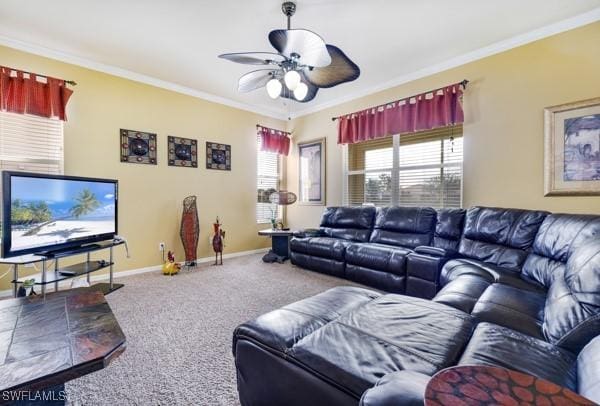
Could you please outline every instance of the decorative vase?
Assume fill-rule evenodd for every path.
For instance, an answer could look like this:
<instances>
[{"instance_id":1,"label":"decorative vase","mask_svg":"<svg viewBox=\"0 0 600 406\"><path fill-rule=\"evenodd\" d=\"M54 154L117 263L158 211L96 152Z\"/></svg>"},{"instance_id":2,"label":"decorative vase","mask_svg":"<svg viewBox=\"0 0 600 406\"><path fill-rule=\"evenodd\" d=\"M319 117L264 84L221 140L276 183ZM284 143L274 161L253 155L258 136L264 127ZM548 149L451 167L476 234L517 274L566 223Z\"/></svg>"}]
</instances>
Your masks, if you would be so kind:
<instances>
[{"instance_id":1,"label":"decorative vase","mask_svg":"<svg viewBox=\"0 0 600 406\"><path fill-rule=\"evenodd\" d=\"M183 202L183 212L181 222L180 234L184 248L186 265L195 265L199 236L199 223L196 202L196 196L187 196Z\"/></svg>"}]
</instances>

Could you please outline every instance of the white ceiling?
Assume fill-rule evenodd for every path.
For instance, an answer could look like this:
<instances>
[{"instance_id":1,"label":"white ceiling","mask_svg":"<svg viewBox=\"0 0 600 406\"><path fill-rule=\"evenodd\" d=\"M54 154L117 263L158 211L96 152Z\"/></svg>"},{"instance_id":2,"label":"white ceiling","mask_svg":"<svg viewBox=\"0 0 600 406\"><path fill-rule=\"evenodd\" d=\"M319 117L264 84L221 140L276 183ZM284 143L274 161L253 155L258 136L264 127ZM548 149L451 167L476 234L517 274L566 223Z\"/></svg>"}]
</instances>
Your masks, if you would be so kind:
<instances>
[{"instance_id":1,"label":"white ceiling","mask_svg":"<svg viewBox=\"0 0 600 406\"><path fill-rule=\"evenodd\" d=\"M362 72L358 80L329 89L322 89L314 100L305 104L292 103L286 108L281 100L272 101L262 89L246 94L238 93L236 87L239 76L257 67L239 65L216 58L219 53L249 51L272 51L267 38L268 31L286 26L279 0L60 0L46 1L1 0L0 5L0 44L27 50L216 101L278 117L297 116L399 83L436 69L450 66L579 25L600 19L600 0L419 0L299 0L297 12L291 23L293 27L310 29L341 49L360 66Z\"/></svg>"}]
</instances>

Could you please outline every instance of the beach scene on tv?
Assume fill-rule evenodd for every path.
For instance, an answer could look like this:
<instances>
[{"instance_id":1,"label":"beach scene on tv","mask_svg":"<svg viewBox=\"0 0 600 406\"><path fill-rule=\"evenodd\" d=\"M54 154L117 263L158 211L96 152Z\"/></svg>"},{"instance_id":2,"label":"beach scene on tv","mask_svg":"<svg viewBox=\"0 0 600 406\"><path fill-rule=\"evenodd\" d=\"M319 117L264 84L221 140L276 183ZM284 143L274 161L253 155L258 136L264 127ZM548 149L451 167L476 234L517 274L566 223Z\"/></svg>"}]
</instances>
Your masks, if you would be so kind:
<instances>
[{"instance_id":1,"label":"beach scene on tv","mask_svg":"<svg viewBox=\"0 0 600 406\"><path fill-rule=\"evenodd\" d=\"M96 235L115 232L115 185L111 183L22 177L13 177L11 183L11 233L12 245L11 250L15 251L63 243L74 239L78 239Z\"/></svg>"}]
</instances>

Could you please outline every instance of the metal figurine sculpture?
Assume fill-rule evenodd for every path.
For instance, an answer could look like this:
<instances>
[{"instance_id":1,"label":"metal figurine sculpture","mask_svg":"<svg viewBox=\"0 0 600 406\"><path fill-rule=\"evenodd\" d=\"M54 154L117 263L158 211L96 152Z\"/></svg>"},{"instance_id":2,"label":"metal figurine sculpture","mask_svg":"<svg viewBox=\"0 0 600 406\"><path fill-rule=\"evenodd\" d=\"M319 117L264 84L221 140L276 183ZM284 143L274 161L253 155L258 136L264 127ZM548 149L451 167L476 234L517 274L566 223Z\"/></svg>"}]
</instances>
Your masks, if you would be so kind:
<instances>
[{"instance_id":1,"label":"metal figurine sculpture","mask_svg":"<svg viewBox=\"0 0 600 406\"><path fill-rule=\"evenodd\" d=\"M221 224L217 215L216 221L213 225L214 233L212 241L213 250L215 251L215 261L214 265L222 265L223 263L222 257L223 249L224 245L225 231L221 229ZM220 264L218 260L220 256Z\"/></svg>"},{"instance_id":2,"label":"metal figurine sculpture","mask_svg":"<svg viewBox=\"0 0 600 406\"><path fill-rule=\"evenodd\" d=\"M185 266L195 266L196 264L197 251L199 236L199 223L196 204L196 196L189 196L184 199L183 204L183 211L181 223L180 234L184 248L185 254Z\"/></svg>"}]
</instances>

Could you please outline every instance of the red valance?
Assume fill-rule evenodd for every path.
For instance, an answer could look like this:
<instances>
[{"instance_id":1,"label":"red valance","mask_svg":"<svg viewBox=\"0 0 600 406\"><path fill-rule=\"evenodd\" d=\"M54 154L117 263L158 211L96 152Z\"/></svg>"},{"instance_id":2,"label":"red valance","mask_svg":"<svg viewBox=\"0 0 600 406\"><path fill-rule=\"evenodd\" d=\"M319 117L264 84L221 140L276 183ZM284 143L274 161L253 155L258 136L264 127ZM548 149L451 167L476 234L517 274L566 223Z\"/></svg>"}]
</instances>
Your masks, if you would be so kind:
<instances>
[{"instance_id":1,"label":"red valance","mask_svg":"<svg viewBox=\"0 0 600 406\"><path fill-rule=\"evenodd\" d=\"M66 105L73 91L67 88L64 80L48 77L41 77L35 74L20 71L5 67L0 67L0 110L10 112L21 114L29 114L51 118L57 118L61 120L66 120L66 115L65 111Z\"/></svg>"},{"instance_id":2,"label":"red valance","mask_svg":"<svg viewBox=\"0 0 600 406\"><path fill-rule=\"evenodd\" d=\"M428 130L461 123L465 120L462 107L462 83L457 83L434 91L418 95L392 103L371 108L343 116L338 118L338 144L351 144L393 135Z\"/></svg>"},{"instance_id":3,"label":"red valance","mask_svg":"<svg viewBox=\"0 0 600 406\"><path fill-rule=\"evenodd\" d=\"M290 133L278 130L257 125L257 131L261 138L261 151L274 152L286 156L289 154L290 144Z\"/></svg>"}]
</instances>

